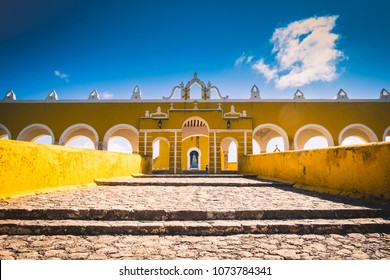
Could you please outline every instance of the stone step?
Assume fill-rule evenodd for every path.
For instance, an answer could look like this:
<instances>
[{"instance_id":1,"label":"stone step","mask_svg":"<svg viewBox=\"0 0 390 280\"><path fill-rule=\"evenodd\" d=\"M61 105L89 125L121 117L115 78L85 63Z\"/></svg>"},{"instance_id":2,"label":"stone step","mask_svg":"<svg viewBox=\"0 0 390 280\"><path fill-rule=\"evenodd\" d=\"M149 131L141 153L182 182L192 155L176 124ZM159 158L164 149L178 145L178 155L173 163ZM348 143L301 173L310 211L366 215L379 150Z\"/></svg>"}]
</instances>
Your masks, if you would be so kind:
<instances>
[{"instance_id":1,"label":"stone step","mask_svg":"<svg viewBox=\"0 0 390 280\"><path fill-rule=\"evenodd\" d=\"M258 187L267 186L282 187L291 186L291 184L284 183L275 181L265 180L260 180L232 177L234 178L218 177L214 177L213 176L214 180L210 180L205 177L195 177L198 179L194 180L193 176L167 177L158 180L152 176L153 177L135 178L122 178L100 179L96 179L95 183L100 186L169 186L180 187L197 186L240 187Z\"/></svg>"},{"instance_id":2,"label":"stone step","mask_svg":"<svg viewBox=\"0 0 390 280\"><path fill-rule=\"evenodd\" d=\"M132 177L135 178L158 178L162 179L167 178L257 178L257 174L242 174L232 173L212 174L200 173L196 173L178 174L180 175L161 173L158 172L154 173L153 171L153 174L133 174Z\"/></svg>"},{"instance_id":3,"label":"stone step","mask_svg":"<svg viewBox=\"0 0 390 280\"><path fill-rule=\"evenodd\" d=\"M146 221L92 221L70 220L0 220L0 235L117 235L121 234L132 235L213 235L252 234L343 234L356 232L361 233L372 233L377 232L386 233L390 233L390 222L388 219L376 218L374 219L351 219L335 220L317 219L313 220L309 219L295 220L269 220L265 221L261 220L251 220L247 221L233 220L226 221L222 220L208 221L189 221L185 222L179 221L150 222Z\"/></svg>"},{"instance_id":4,"label":"stone step","mask_svg":"<svg viewBox=\"0 0 390 280\"><path fill-rule=\"evenodd\" d=\"M246 210L158 210L136 209L63 209L25 209L21 208L17 209L0 209L0 219L41 220L78 220L137 221L141 220L148 221L199 221L222 220L272 220L295 219L340 219L369 218L390 217L390 210L363 208L351 209L268 209L262 210L258 209Z\"/></svg>"}]
</instances>

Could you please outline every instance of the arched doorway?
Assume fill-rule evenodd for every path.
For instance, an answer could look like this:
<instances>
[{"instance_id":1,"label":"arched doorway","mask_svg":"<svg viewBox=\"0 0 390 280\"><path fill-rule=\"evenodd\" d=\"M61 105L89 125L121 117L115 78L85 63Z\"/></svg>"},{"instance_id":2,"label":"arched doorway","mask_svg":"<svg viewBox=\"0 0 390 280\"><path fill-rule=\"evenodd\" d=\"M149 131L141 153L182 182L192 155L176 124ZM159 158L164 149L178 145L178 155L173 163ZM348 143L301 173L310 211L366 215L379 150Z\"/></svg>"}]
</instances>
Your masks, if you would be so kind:
<instances>
[{"instance_id":1,"label":"arched doorway","mask_svg":"<svg viewBox=\"0 0 390 280\"><path fill-rule=\"evenodd\" d=\"M199 117L194 116L184 121L182 128L182 171L189 170L193 171L196 170L201 170L205 171L208 170L209 162L209 129L208 125L206 121Z\"/></svg>"},{"instance_id":2,"label":"arched doorway","mask_svg":"<svg viewBox=\"0 0 390 280\"><path fill-rule=\"evenodd\" d=\"M221 142L221 170L224 171L236 171L238 170L237 155L238 148L238 144L237 140L231 137L225 137Z\"/></svg>"},{"instance_id":3,"label":"arched doorway","mask_svg":"<svg viewBox=\"0 0 390 280\"><path fill-rule=\"evenodd\" d=\"M165 138L161 137L157 137L159 138L154 139L152 147L152 153L153 163L152 168L154 172L161 172L165 173L168 172L169 168L169 164L170 148L169 141Z\"/></svg>"}]
</instances>

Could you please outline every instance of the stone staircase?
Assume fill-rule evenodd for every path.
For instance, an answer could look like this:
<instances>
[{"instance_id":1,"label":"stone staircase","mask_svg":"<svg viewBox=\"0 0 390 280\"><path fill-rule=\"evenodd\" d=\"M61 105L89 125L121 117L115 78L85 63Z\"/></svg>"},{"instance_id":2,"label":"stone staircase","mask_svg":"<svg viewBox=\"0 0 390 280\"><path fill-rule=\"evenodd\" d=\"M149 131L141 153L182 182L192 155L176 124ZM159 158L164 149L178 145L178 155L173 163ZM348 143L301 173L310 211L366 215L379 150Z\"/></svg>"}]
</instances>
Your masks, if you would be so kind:
<instances>
[{"instance_id":1,"label":"stone staircase","mask_svg":"<svg viewBox=\"0 0 390 280\"><path fill-rule=\"evenodd\" d=\"M361 233L390 233L390 205L367 205L359 201L298 190L287 184L266 180L261 180L249 175L226 174L218 175L195 174L175 175L161 175L155 174L130 178L96 179L97 187L81 188L77 190L0 201L0 234L12 235L197 235L266 234L340 234L356 232Z\"/></svg>"}]
</instances>

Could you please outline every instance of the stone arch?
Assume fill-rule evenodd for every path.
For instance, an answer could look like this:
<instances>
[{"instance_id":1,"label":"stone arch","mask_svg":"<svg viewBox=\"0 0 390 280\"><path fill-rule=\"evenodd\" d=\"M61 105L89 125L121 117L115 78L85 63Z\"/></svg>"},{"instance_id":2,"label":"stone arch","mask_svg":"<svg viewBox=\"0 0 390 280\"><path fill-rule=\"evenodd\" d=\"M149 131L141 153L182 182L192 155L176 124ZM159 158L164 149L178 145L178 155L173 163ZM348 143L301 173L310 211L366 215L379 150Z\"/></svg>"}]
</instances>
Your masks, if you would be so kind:
<instances>
[{"instance_id":1,"label":"stone arch","mask_svg":"<svg viewBox=\"0 0 390 280\"><path fill-rule=\"evenodd\" d=\"M355 124L352 124L347 126L340 132L338 140L339 145L341 146L342 142L348 137L353 136L358 138L362 140L367 143L374 142L378 142L378 138L376 134L367 126L359 123Z\"/></svg>"},{"instance_id":2,"label":"stone arch","mask_svg":"<svg viewBox=\"0 0 390 280\"><path fill-rule=\"evenodd\" d=\"M383 141L386 141L386 137L389 136L390 136L390 126L386 128L383 135Z\"/></svg>"},{"instance_id":3,"label":"stone arch","mask_svg":"<svg viewBox=\"0 0 390 280\"><path fill-rule=\"evenodd\" d=\"M107 150L110 138L115 137L117 136L122 137L129 141L129 142L132 147L132 152L138 154L139 150L139 132L134 126L127 124L117 124L109 129L105 134L104 138L103 139L103 150Z\"/></svg>"},{"instance_id":4,"label":"stone arch","mask_svg":"<svg viewBox=\"0 0 390 280\"><path fill-rule=\"evenodd\" d=\"M55 138L53 133L51 129L47 126L43 124L35 123L26 127L21 131L17 137L17 140L26 141L32 142L39 137L45 135L49 135L51 138L51 144L55 144Z\"/></svg>"},{"instance_id":5,"label":"stone arch","mask_svg":"<svg viewBox=\"0 0 390 280\"><path fill-rule=\"evenodd\" d=\"M286 151L290 149L289 145L289 141L287 133L280 127L274 124L270 123L266 123L258 126L253 130L253 139L259 144L261 153L265 152L266 150L267 145L270 140L276 137L282 137L284 148Z\"/></svg>"},{"instance_id":6,"label":"stone arch","mask_svg":"<svg viewBox=\"0 0 390 280\"><path fill-rule=\"evenodd\" d=\"M5 126L1 124L0 125L0 139L3 139L4 137L8 137L8 139L11 139L11 134L8 128Z\"/></svg>"},{"instance_id":7,"label":"stone arch","mask_svg":"<svg viewBox=\"0 0 390 280\"><path fill-rule=\"evenodd\" d=\"M237 148L236 152L236 156L239 156L237 155L238 149L238 141L234 138L229 136L222 139L220 147L221 149L221 170L229 170L229 160L228 162L229 156L229 151L231 143L235 143Z\"/></svg>"},{"instance_id":8,"label":"stone arch","mask_svg":"<svg viewBox=\"0 0 390 280\"><path fill-rule=\"evenodd\" d=\"M207 122L203 119L199 117L195 116L188 118L183 122L182 131L182 138L183 140L191 136L197 135L201 136L205 136L208 137L209 135L209 126Z\"/></svg>"},{"instance_id":9,"label":"stone arch","mask_svg":"<svg viewBox=\"0 0 390 280\"><path fill-rule=\"evenodd\" d=\"M96 150L97 148L98 150L98 145L99 139L98 135L96 131L92 126L82 123L77 123L67 128L62 134L60 138L59 143L61 145L66 145L67 142L78 136L84 136L90 139L94 145Z\"/></svg>"},{"instance_id":10,"label":"stone arch","mask_svg":"<svg viewBox=\"0 0 390 280\"><path fill-rule=\"evenodd\" d=\"M325 138L329 147L334 145L334 141L332 136L328 130L324 127L320 125L314 124L309 124L302 126L296 133L294 137L294 149L297 150L302 150L307 141L314 137L319 136L321 136Z\"/></svg>"}]
</instances>

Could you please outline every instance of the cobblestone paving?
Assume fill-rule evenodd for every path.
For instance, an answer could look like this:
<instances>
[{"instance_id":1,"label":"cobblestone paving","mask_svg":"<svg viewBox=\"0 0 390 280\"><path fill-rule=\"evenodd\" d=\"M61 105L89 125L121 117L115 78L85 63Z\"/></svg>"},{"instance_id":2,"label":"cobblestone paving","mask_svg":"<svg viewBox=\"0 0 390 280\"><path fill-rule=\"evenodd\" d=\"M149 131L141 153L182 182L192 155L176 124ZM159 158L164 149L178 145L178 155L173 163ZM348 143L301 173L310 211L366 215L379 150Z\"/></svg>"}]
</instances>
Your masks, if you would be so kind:
<instances>
[{"instance_id":1,"label":"cobblestone paving","mask_svg":"<svg viewBox=\"0 0 390 280\"><path fill-rule=\"evenodd\" d=\"M158 260L167 259L262 259L271 260L294 259L390 259L390 234L359 234L355 233L346 235L295 235L291 234L279 235L236 235L224 237L166 236L128 236L124 235L110 236L105 235L99 236L0 236L0 259L85 259L139 259L143 260L154 259Z\"/></svg>"},{"instance_id":2,"label":"cobblestone paving","mask_svg":"<svg viewBox=\"0 0 390 280\"><path fill-rule=\"evenodd\" d=\"M298 191L290 187L277 188L273 187L221 187L215 186L211 187L203 186L181 187L157 186L95 186L97 187L82 188L65 192L61 192L4 200L0 200L0 209L16 209L20 208L29 209L119 209L180 210L218 210L279 209L351 209L363 208L362 206L354 205L348 201L324 195L314 195L310 193Z\"/></svg>"}]
</instances>

